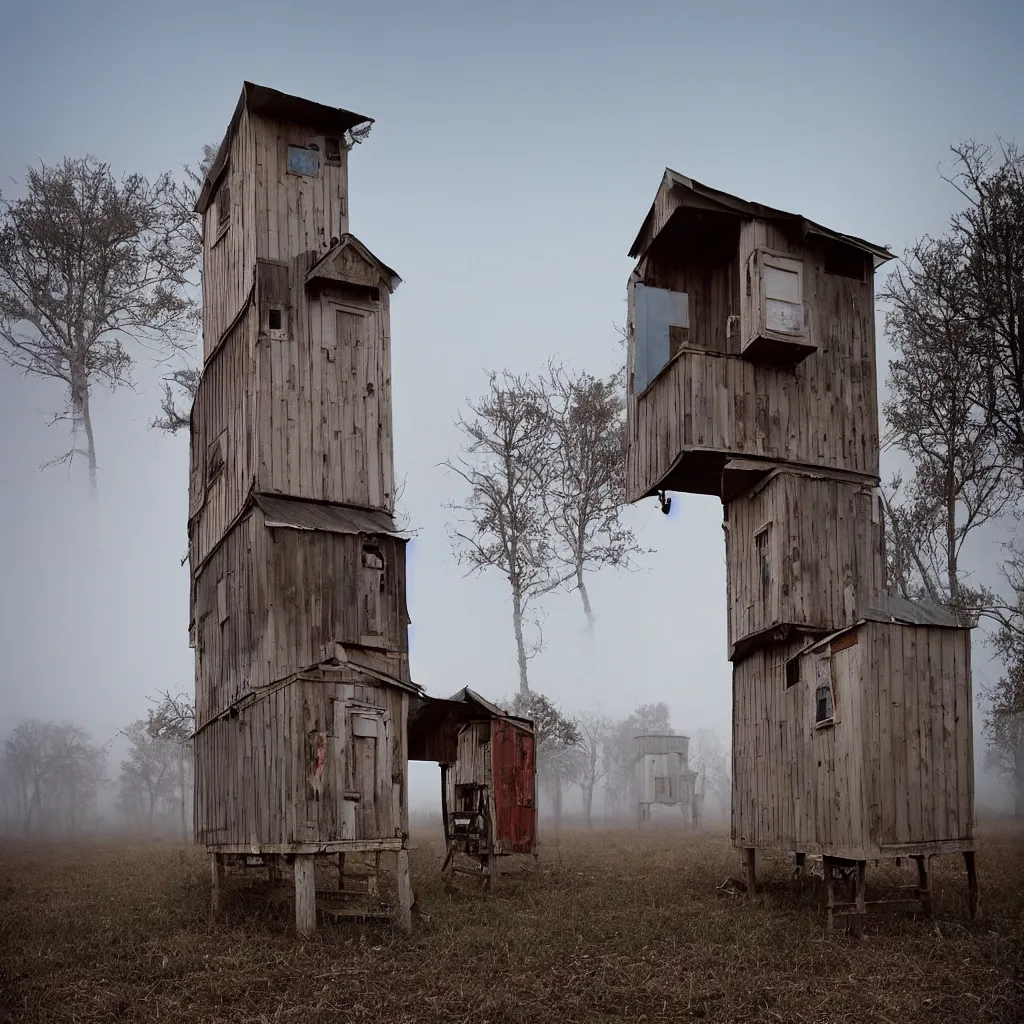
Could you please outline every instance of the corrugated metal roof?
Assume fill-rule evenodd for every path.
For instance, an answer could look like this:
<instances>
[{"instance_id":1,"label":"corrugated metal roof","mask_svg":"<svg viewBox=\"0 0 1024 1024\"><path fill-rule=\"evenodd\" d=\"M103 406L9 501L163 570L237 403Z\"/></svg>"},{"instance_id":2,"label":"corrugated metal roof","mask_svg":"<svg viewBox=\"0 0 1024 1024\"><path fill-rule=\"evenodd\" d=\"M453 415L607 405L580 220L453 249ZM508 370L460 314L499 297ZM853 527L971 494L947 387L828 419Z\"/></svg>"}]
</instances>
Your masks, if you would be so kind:
<instances>
[{"instance_id":1,"label":"corrugated metal roof","mask_svg":"<svg viewBox=\"0 0 1024 1024\"><path fill-rule=\"evenodd\" d=\"M906 624L930 625L955 628L961 625L952 611L938 604L928 601L915 601L892 594L886 594L865 612L863 618L867 620L882 622L898 622Z\"/></svg>"},{"instance_id":2,"label":"corrugated metal roof","mask_svg":"<svg viewBox=\"0 0 1024 1024\"><path fill-rule=\"evenodd\" d=\"M237 129L244 109L263 117L290 121L312 127L325 134L342 136L350 129L361 124L374 123L372 118L342 108L332 107L246 81L214 162L207 175L196 204L196 212L203 213L208 207L216 184L226 164L232 137Z\"/></svg>"},{"instance_id":3,"label":"corrugated metal roof","mask_svg":"<svg viewBox=\"0 0 1024 1024\"><path fill-rule=\"evenodd\" d=\"M288 528L346 534L385 534L397 536L393 520L386 512L341 505L330 505L257 493L253 498L264 514L266 527L275 528Z\"/></svg>"},{"instance_id":4,"label":"corrugated metal roof","mask_svg":"<svg viewBox=\"0 0 1024 1024\"><path fill-rule=\"evenodd\" d=\"M671 169L666 168L658 193L629 252L631 258L640 258L667 223L677 208L689 206L732 214L745 219L775 220L790 221L799 227L802 234L814 234L861 249L875 257L875 267L896 257L888 249L852 235L847 235L825 227L802 216L748 201L702 184ZM654 221L659 200L664 202L667 213L664 224L655 226Z\"/></svg>"}]
</instances>

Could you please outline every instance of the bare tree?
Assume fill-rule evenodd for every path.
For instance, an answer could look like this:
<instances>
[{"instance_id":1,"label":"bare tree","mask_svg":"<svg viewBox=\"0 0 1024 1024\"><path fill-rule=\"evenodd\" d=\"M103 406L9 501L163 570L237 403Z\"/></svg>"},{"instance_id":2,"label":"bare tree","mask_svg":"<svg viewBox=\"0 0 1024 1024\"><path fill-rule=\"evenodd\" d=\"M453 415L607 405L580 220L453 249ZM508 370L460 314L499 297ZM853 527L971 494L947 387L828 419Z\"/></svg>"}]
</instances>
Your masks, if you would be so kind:
<instances>
[{"instance_id":1,"label":"bare tree","mask_svg":"<svg viewBox=\"0 0 1024 1024\"><path fill-rule=\"evenodd\" d=\"M612 730L612 722L603 716L585 712L575 717L579 738L567 760L567 778L581 788L585 821L587 828L592 828L592 810L594 791L610 767L604 755L607 741Z\"/></svg>"},{"instance_id":2,"label":"bare tree","mask_svg":"<svg viewBox=\"0 0 1024 1024\"><path fill-rule=\"evenodd\" d=\"M641 551L632 531L622 523L621 513L625 503L625 411L619 375L600 380L587 373L573 374L560 364L551 361L539 387L548 407L554 446L554 470L547 496L552 527L558 542L558 557L563 578L579 593L589 629L595 621L584 574L604 567L629 568L632 555Z\"/></svg>"},{"instance_id":3,"label":"bare tree","mask_svg":"<svg viewBox=\"0 0 1024 1024\"><path fill-rule=\"evenodd\" d=\"M121 764L120 784L122 808L144 815L149 834L153 834L155 813L158 805L172 801L177 793L176 767L178 762L177 744L172 740L150 734L147 721L139 718L121 732L130 744L129 752Z\"/></svg>"},{"instance_id":4,"label":"bare tree","mask_svg":"<svg viewBox=\"0 0 1024 1024\"><path fill-rule=\"evenodd\" d=\"M172 208L176 220L182 224L184 242L191 256L193 265L200 268L200 283L203 247L202 218L195 210L197 200L206 176L216 159L217 146L206 144L203 148L203 154L198 166L183 165L183 179L171 195ZM191 407L194 401L201 376L201 368L187 363L164 377L160 414L151 425L155 428L171 434L189 428ZM194 307L193 328L197 333L201 331L201 306L197 303Z\"/></svg>"},{"instance_id":5,"label":"bare tree","mask_svg":"<svg viewBox=\"0 0 1024 1024\"><path fill-rule=\"evenodd\" d=\"M192 767L192 739L195 729L195 717L194 704L191 698L183 694L173 696L167 691L158 694L155 709L149 711L146 726L147 733L151 738L172 742L177 753L177 780L179 791L180 819L183 843L189 841L186 810L187 806L187 783Z\"/></svg>"},{"instance_id":6,"label":"bare tree","mask_svg":"<svg viewBox=\"0 0 1024 1024\"><path fill-rule=\"evenodd\" d=\"M108 165L87 157L27 170L24 198L0 201L0 353L12 365L31 375L57 380L66 388L67 403L53 421L71 421L73 441L69 451L49 464L70 462L77 453L87 457L91 488L95 492L97 464L90 400L95 383L114 389L130 384L134 358L127 346L132 343L166 352L186 345L192 305L187 293L187 276L195 261L171 202L177 187L168 174L151 183L136 174L117 182ZM85 435L85 448L78 448L78 429Z\"/></svg>"},{"instance_id":7,"label":"bare tree","mask_svg":"<svg viewBox=\"0 0 1024 1024\"><path fill-rule=\"evenodd\" d=\"M107 748L94 743L86 731L69 723L56 723L31 720L20 724L6 741L4 749L5 780L12 789L10 801L26 837L42 833L64 832L73 836L98 815L97 796L105 780Z\"/></svg>"},{"instance_id":8,"label":"bare tree","mask_svg":"<svg viewBox=\"0 0 1024 1024\"><path fill-rule=\"evenodd\" d=\"M950 180L966 201L966 207L952 218L953 235L966 254L965 313L973 324L985 371L977 380L979 402L985 405L997 432L998 447L1005 463L1024 475L1024 159L1014 145L1002 145L997 149L971 141L952 147L957 162Z\"/></svg>"},{"instance_id":9,"label":"bare tree","mask_svg":"<svg viewBox=\"0 0 1024 1024\"><path fill-rule=\"evenodd\" d=\"M489 392L474 403L469 403L470 418L461 415L457 422L464 439L460 456L443 464L467 484L470 492L462 500L448 505L459 517L448 529L458 561L467 566L470 574L494 568L506 577L511 591L513 624L518 660L520 694L529 695L527 661L541 649L543 640L538 619L533 620L539 638L528 645L523 630L532 600L558 586L550 521L544 505L552 474L550 426L542 396L530 378L505 372L489 374Z\"/></svg>"},{"instance_id":10,"label":"bare tree","mask_svg":"<svg viewBox=\"0 0 1024 1024\"><path fill-rule=\"evenodd\" d=\"M933 599L949 604L966 623L976 617L983 593L966 586L960 564L963 545L973 532L1007 512L1012 496L996 448L996 429L987 407L978 400L978 380L985 377L985 361L976 323L966 315L969 255L958 238L925 239L914 246L891 277L884 295L892 305L885 324L898 358L889 363L890 398L883 409L891 429L890 442L904 451L913 466L913 477L901 493L899 479L887 501L895 583L905 592L917 588Z\"/></svg>"}]
</instances>

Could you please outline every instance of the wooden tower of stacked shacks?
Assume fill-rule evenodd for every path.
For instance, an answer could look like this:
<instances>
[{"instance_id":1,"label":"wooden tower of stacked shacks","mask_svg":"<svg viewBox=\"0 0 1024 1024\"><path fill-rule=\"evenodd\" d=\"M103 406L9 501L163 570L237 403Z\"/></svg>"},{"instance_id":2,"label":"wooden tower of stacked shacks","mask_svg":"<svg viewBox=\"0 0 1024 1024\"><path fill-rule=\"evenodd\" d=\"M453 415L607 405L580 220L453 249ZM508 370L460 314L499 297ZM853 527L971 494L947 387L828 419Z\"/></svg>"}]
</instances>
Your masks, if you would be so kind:
<instances>
[{"instance_id":1,"label":"wooden tower of stacked shacks","mask_svg":"<svg viewBox=\"0 0 1024 1024\"><path fill-rule=\"evenodd\" d=\"M893 257L887 250L788 213L741 200L668 170L629 254L639 261L629 280L628 429L627 477L630 500L657 495L666 511L668 491L717 495L723 503L726 544L729 655L733 665L733 843L744 850L749 889L754 886L754 850L764 848L824 856L832 909L858 923L865 908L865 861L886 857L915 857L919 868L919 900L930 906L930 856L963 852L975 909L970 633L945 611L888 596L880 499L873 275L877 266ZM837 867L857 879L851 899L838 903L832 878Z\"/></svg>"},{"instance_id":2,"label":"wooden tower of stacked shacks","mask_svg":"<svg viewBox=\"0 0 1024 1024\"><path fill-rule=\"evenodd\" d=\"M651 810L654 805L680 806L685 819L695 822L695 790L696 774L688 767L688 737L679 735L647 735L635 736L636 752L633 765L633 780L637 806L638 823L641 827L651 818Z\"/></svg>"},{"instance_id":3,"label":"wooden tower of stacked shacks","mask_svg":"<svg viewBox=\"0 0 1024 1024\"><path fill-rule=\"evenodd\" d=\"M369 127L369 118L246 83L196 207L203 219L203 372L192 414L189 529L193 645L196 659L196 836L212 853L215 894L228 856L294 866L297 928L304 933L316 927L314 856L370 853L390 856L398 886L398 920L408 928L411 902L408 871L407 722L409 696L419 694L409 675L404 542L394 529L389 299L400 279L349 232L347 156L355 134Z\"/></svg>"}]
</instances>

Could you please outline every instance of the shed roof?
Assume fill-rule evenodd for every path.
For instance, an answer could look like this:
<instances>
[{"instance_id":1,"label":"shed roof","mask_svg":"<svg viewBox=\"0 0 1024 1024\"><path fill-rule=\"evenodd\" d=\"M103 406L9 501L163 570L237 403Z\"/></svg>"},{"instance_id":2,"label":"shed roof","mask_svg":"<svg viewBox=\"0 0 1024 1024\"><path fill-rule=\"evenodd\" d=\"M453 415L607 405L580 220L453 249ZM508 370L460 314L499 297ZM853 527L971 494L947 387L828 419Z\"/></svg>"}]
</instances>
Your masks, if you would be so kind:
<instances>
[{"instance_id":1,"label":"shed roof","mask_svg":"<svg viewBox=\"0 0 1024 1024\"><path fill-rule=\"evenodd\" d=\"M702 184L667 167L654 201L628 254L631 258L640 258L667 225L677 210L686 207L733 215L740 218L791 222L803 235L815 234L859 249L873 255L875 267L896 257L885 247L871 243L855 236L844 234L825 227L802 216L748 201Z\"/></svg>"},{"instance_id":2,"label":"shed roof","mask_svg":"<svg viewBox=\"0 0 1024 1024\"><path fill-rule=\"evenodd\" d=\"M341 108L329 106L246 81L243 85L240 97L214 161L205 179L196 204L196 212L203 213L209 205L216 184L226 165L232 137L237 130L244 110L259 116L307 125L328 134L341 136L357 125L374 123L372 118Z\"/></svg>"},{"instance_id":3,"label":"shed roof","mask_svg":"<svg viewBox=\"0 0 1024 1024\"><path fill-rule=\"evenodd\" d=\"M400 276L377 257L355 236L346 232L314 263L306 273L305 282L308 285L315 281L329 281L335 279L332 266L336 258L343 250L350 248L357 252L364 261L374 267L388 282L389 290L393 293L401 282Z\"/></svg>"},{"instance_id":4,"label":"shed roof","mask_svg":"<svg viewBox=\"0 0 1024 1024\"><path fill-rule=\"evenodd\" d=\"M256 493L254 500L263 512L266 526L272 528L277 527L345 534L379 534L398 535L392 518L385 512L375 509L366 509L352 506L327 504Z\"/></svg>"}]
</instances>

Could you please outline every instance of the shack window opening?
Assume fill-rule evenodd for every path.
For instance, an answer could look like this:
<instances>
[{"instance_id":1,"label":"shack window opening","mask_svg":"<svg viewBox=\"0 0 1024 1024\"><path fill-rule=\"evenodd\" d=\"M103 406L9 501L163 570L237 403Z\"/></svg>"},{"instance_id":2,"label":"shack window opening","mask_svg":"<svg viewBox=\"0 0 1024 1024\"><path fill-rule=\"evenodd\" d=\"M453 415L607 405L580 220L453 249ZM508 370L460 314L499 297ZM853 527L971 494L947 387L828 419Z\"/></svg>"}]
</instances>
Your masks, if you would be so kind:
<instances>
[{"instance_id":1,"label":"shack window opening","mask_svg":"<svg viewBox=\"0 0 1024 1024\"><path fill-rule=\"evenodd\" d=\"M270 309L268 315L268 326L270 331L280 331L282 328L282 310L274 308L276 309Z\"/></svg>"},{"instance_id":2,"label":"shack window opening","mask_svg":"<svg viewBox=\"0 0 1024 1024\"><path fill-rule=\"evenodd\" d=\"M223 227L230 221L231 198L229 181L226 178L219 189L217 201L217 211L218 227Z\"/></svg>"},{"instance_id":3,"label":"shack window opening","mask_svg":"<svg viewBox=\"0 0 1024 1024\"><path fill-rule=\"evenodd\" d=\"M314 147L287 146L287 169L289 173L307 176L317 176L319 172L319 151Z\"/></svg>"},{"instance_id":4,"label":"shack window opening","mask_svg":"<svg viewBox=\"0 0 1024 1024\"><path fill-rule=\"evenodd\" d=\"M764 288L765 314L765 328L771 331L789 334L802 334L804 329L804 318L802 288L803 265L800 260L765 255L763 259L762 279Z\"/></svg>"},{"instance_id":5,"label":"shack window opening","mask_svg":"<svg viewBox=\"0 0 1024 1024\"><path fill-rule=\"evenodd\" d=\"M208 487L217 480L223 471L224 467L223 435L213 441L209 446L207 454L206 467L206 483Z\"/></svg>"},{"instance_id":6,"label":"shack window opening","mask_svg":"<svg viewBox=\"0 0 1024 1024\"><path fill-rule=\"evenodd\" d=\"M816 724L824 724L833 720L833 701L831 687L825 683L817 687L816 692Z\"/></svg>"},{"instance_id":7,"label":"shack window opening","mask_svg":"<svg viewBox=\"0 0 1024 1024\"><path fill-rule=\"evenodd\" d=\"M798 684L800 680L800 668L799 659L793 659L787 662L786 671L786 687L789 688Z\"/></svg>"},{"instance_id":8,"label":"shack window opening","mask_svg":"<svg viewBox=\"0 0 1024 1024\"><path fill-rule=\"evenodd\" d=\"M771 549L770 541L771 523L761 529L755 536L755 543L757 563L760 583L762 601L766 606L769 600L772 582Z\"/></svg>"},{"instance_id":9,"label":"shack window opening","mask_svg":"<svg viewBox=\"0 0 1024 1024\"><path fill-rule=\"evenodd\" d=\"M689 297L687 293L649 286L639 282L634 286L633 365L634 386L636 391L644 390L689 340Z\"/></svg>"},{"instance_id":10,"label":"shack window opening","mask_svg":"<svg viewBox=\"0 0 1024 1024\"><path fill-rule=\"evenodd\" d=\"M341 140L338 138L327 137L325 140L325 161L330 164L337 164L341 162L341 152L342 154Z\"/></svg>"},{"instance_id":11,"label":"shack window opening","mask_svg":"<svg viewBox=\"0 0 1024 1024\"><path fill-rule=\"evenodd\" d=\"M862 251L851 246L834 243L825 244L823 255L823 269L826 274L840 276L863 282L865 280L866 258Z\"/></svg>"}]
</instances>

